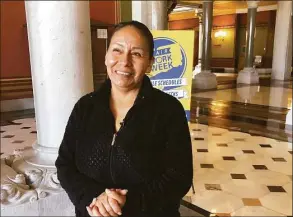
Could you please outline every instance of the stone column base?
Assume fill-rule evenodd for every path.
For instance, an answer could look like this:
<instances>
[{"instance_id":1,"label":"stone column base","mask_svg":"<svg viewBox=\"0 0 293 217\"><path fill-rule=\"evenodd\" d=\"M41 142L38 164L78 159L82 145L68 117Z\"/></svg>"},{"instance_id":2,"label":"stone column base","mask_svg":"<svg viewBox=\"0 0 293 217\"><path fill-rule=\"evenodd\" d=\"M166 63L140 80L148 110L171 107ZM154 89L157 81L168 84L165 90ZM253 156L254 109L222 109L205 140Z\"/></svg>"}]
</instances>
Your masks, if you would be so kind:
<instances>
[{"instance_id":1,"label":"stone column base","mask_svg":"<svg viewBox=\"0 0 293 217\"><path fill-rule=\"evenodd\" d=\"M1 206L1 216L72 216L70 217L75 216L75 209L73 205L67 195L65 191L63 191L59 193L48 197L36 200L36 201L24 203L16 206Z\"/></svg>"},{"instance_id":2,"label":"stone column base","mask_svg":"<svg viewBox=\"0 0 293 217\"><path fill-rule=\"evenodd\" d=\"M194 76L194 78L193 82L194 88L199 89L207 90L208 89L216 89L217 87L217 82L216 75L210 72L212 71L208 70L206 71L202 71Z\"/></svg>"},{"instance_id":3,"label":"stone column base","mask_svg":"<svg viewBox=\"0 0 293 217\"><path fill-rule=\"evenodd\" d=\"M1 211L6 207L9 213L13 213L13 210L18 208L15 206L23 205L23 211L27 210L28 212L30 206L34 206L39 207L39 205L33 205L33 203L41 204L40 199L47 199L44 201L50 201L52 202L48 202L48 206L55 204L49 198L54 195L58 195L63 192L62 188L57 177L57 172L56 168L49 165L37 165L37 163L32 163L26 160L33 156L34 150L31 148L27 149L20 149L14 150L14 155L9 155L4 158L1 158ZM40 161L43 163L46 161ZM28 213L23 213L23 215Z\"/></svg>"},{"instance_id":4,"label":"stone column base","mask_svg":"<svg viewBox=\"0 0 293 217\"><path fill-rule=\"evenodd\" d=\"M193 76L192 76L194 80L195 75L196 75L201 72L201 63L199 63L199 64L195 66L193 73Z\"/></svg>"},{"instance_id":5,"label":"stone column base","mask_svg":"<svg viewBox=\"0 0 293 217\"><path fill-rule=\"evenodd\" d=\"M237 83L248 84L258 84L259 82L259 76L255 69L253 68L244 68L243 70L239 72L237 79Z\"/></svg>"}]
</instances>

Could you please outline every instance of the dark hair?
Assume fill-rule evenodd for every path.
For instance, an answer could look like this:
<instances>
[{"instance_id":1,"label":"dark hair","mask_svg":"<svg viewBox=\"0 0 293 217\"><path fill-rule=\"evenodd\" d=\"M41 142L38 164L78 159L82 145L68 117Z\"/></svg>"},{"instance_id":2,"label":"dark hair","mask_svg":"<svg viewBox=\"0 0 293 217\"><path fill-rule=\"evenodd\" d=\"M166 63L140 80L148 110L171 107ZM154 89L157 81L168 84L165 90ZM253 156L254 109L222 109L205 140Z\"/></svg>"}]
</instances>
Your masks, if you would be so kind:
<instances>
[{"instance_id":1,"label":"dark hair","mask_svg":"<svg viewBox=\"0 0 293 217\"><path fill-rule=\"evenodd\" d=\"M126 22L120 22L119 24L115 25L114 30L111 37L110 42L114 34L123 28L129 26L131 26L135 28L140 31L140 32L146 40L148 44L149 52L149 58L151 59L153 56L154 42L152 33L150 31L147 26L140 22L136 21L130 21Z\"/></svg>"}]
</instances>

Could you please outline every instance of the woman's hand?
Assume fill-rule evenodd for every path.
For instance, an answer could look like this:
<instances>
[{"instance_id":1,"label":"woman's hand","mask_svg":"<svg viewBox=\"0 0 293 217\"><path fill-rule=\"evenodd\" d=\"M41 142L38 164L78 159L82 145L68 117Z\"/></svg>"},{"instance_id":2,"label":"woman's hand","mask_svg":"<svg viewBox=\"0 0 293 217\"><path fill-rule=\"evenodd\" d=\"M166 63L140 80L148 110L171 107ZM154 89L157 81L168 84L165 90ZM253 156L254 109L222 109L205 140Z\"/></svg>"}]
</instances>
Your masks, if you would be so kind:
<instances>
[{"instance_id":1,"label":"woman's hand","mask_svg":"<svg viewBox=\"0 0 293 217\"><path fill-rule=\"evenodd\" d=\"M86 207L88 212L90 216L117 216L122 214L121 208L123 207L126 201L126 198L127 190L115 189L112 190L106 189L107 190L96 198L95 197L89 207Z\"/></svg>"},{"instance_id":2,"label":"woman's hand","mask_svg":"<svg viewBox=\"0 0 293 217\"><path fill-rule=\"evenodd\" d=\"M110 197L112 199L116 200L119 204L121 208L125 205L126 201L126 195L128 191L125 189L121 190L123 189L116 189L112 190L106 189L106 191L105 191L109 198Z\"/></svg>"}]
</instances>

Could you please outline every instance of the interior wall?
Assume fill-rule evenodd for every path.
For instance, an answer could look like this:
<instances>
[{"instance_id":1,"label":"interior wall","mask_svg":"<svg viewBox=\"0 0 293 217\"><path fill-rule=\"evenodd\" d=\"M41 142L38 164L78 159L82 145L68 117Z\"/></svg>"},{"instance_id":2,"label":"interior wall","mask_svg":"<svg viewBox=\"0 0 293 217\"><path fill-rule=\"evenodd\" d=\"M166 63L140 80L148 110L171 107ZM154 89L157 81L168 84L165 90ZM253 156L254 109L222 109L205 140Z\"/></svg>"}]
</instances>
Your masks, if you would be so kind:
<instances>
[{"instance_id":1,"label":"interior wall","mask_svg":"<svg viewBox=\"0 0 293 217\"><path fill-rule=\"evenodd\" d=\"M24 1L0 1L1 7L1 32L1 69L0 78L12 78L27 77L31 75L30 71L29 52L27 36L26 28L23 26L26 22L24 3Z\"/></svg>"},{"instance_id":2,"label":"interior wall","mask_svg":"<svg viewBox=\"0 0 293 217\"><path fill-rule=\"evenodd\" d=\"M102 1L98 0L100 1L89 1L90 3L90 15L91 19L109 24L115 24L116 20L116 6L115 1Z\"/></svg>"},{"instance_id":3,"label":"interior wall","mask_svg":"<svg viewBox=\"0 0 293 217\"><path fill-rule=\"evenodd\" d=\"M234 68L242 69L244 65L245 51L246 37L245 39L246 34L247 14L233 14L229 15L213 16L212 46L212 55L211 66L214 68ZM272 68L272 58L274 34L274 30L276 14L276 11L263 11L256 14L256 21L257 29L256 27L255 51L255 55L259 55L263 56L263 63L261 67L266 68ZM172 18L169 22L169 29L174 29L178 30L183 29L197 29L199 24L197 18L190 18L189 13L186 13L186 18L185 20L182 12L178 15L174 14ZM220 30L225 31L227 35L222 42L219 39L215 38L215 32L220 31ZM198 46L193 48L196 57L198 54Z\"/></svg>"},{"instance_id":4,"label":"interior wall","mask_svg":"<svg viewBox=\"0 0 293 217\"><path fill-rule=\"evenodd\" d=\"M221 29L214 29L212 32L212 58L234 58L235 34L235 28L223 28ZM223 31L227 34L224 39L218 38L215 37L215 33L219 31Z\"/></svg>"},{"instance_id":5,"label":"interior wall","mask_svg":"<svg viewBox=\"0 0 293 217\"><path fill-rule=\"evenodd\" d=\"M262 57L262 63L260 68L272 68L273 49L274 39L274 32L276 15L276 11L265 11L261 12L258 12L256 16L256 29L254 47L254 56L258 55ZM240 70L244 68L245 57L246 39L247 18L247 14L238 14L239 22L239 32L238 36L239 38L237 46L239 46L237 58L238 58L238 62L237 69Z\"/></svg>"},{"instance_id":6,"label":"interior wall","mask_svg":"<svg viewBox=\"0 0 293 217\"><path fill-rule=\"evenodd\" d=\"M24 1L1 1L1 32L1 70L0 79L13 78L31 77L30 64L28 42L27 34L27 30L24 26L26 23L25 10ZM90 13L91 19L109 24L115 24L116 17L115 5L115 1L90 1Z\"/></svg>"},{"instance_id":7,"label":"interior wall","mask_svg":"<svg viewBox=\"0 0 293 217\"><path fill-rule=\"evenodd\" d=\"M254 43L254 56L262 56L262 58L266 55L267 49L266 51L268 32L268 27L266 26L260 26L256 28ZM241 50L240 48L239 62L238 69L240 69L244 68L245 57L246 39L246 27L242 27L239 32L240 36L240 44Z\"/></svg>"},{"instance_id":8,"label":"interior wall","mask_svg":"<svg viewBox=\"0 0 293 217\"><path fill-rule=\"evenodd\" d=\"M235 36L236 14L231 14L233 15L228 15L214 16L213 19L212 43L212 54L211 67L222 67L233 68L235 64L234 52L235 42ZM198 55L198 30L199 22L198 18L194 18L190 19L186 19L176 20L169 21L169 30L180 30L191 29L195 30L195 35L194 56L194 66L197 64L198 60L197 61ZM225 31L227 35L222 43L218 43L219 41L214 37L214 33L220 30ZM182 16L182 14L179 15Z\"/></svg>"}]
</instances>

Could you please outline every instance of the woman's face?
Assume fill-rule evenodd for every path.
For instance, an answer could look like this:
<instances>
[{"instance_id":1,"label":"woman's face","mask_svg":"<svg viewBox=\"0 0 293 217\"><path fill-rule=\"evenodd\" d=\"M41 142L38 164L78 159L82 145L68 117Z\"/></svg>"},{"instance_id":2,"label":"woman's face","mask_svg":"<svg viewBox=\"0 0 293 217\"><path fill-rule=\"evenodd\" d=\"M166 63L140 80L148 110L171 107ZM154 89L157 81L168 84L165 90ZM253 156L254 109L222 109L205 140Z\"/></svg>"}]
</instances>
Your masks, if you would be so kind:
<instances>
[{"instance_id":1,"label":"woman's face","mask_svg":"<svg viewBox=\"0 0 293 217\"><path fill-rule=\"evenodd\" d=\"M154 52L148 50L148 45L146 40L140 32L134 27L130 26L126 26L121 29L115 33L112 37L108 50L105 57L105 64L107 68L107 72L112 84L120 88L128 90L139 88L145 73L147 73L151 71L153 60L149 58L149 52Z\"/></svg>"}]
</instances>

